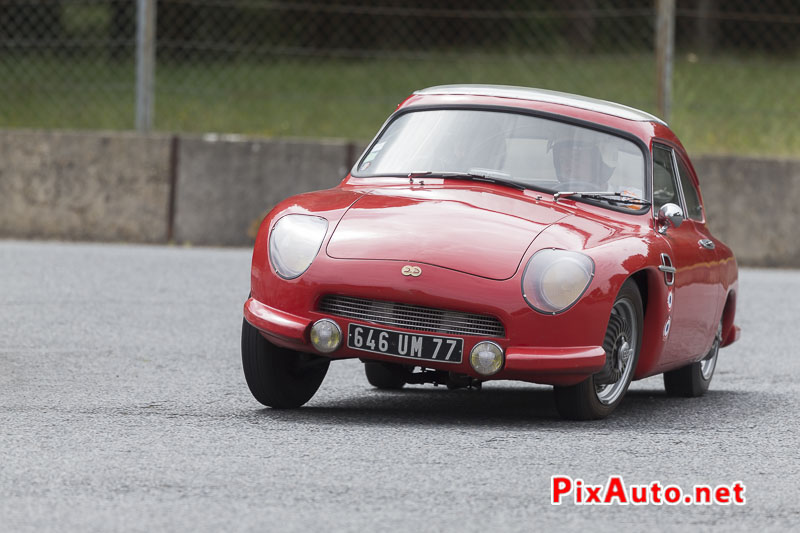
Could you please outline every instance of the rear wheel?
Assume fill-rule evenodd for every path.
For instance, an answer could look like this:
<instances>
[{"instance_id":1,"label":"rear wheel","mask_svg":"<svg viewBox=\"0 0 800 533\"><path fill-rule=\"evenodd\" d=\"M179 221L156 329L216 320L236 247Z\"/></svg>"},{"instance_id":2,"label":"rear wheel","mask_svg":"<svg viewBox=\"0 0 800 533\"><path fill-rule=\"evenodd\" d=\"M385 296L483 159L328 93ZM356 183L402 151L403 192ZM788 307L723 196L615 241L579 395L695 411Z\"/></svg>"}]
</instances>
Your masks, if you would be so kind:
<instances>
[{"instance_id":1,"label":"rear wheel","mask_svg":"<svg viewBox=\"0 0 800 533\"><path fill-rule=\"evenodd\" d=\"M720 322L711 348L703 360L699 361L678 369L664 373L664 383L666 392L669 396L686 397L698 397L703 395L708 389L714 373L719 351L722 341L722 322Z\"/></svg>"},{"instance_id":2,"label":"rear wheel","mask_svg":"<svg viewBox=\"0 0 800 533\"><path fill-rule=\"evenodd\" d=\"M403 365L372 361L365 361L365 372L368 382L373 386L379 389L394 390L400 389L407 383L407 379L411 372L409 368Z\"/></svg>"},{"instance_id":3,"label":"rear wheel","mask_svg":"<svg viewBox=\"0 0 800 533\"><path fill-rule=\"evenodd\" d=\"M264 405L275 408L293 408L300 407L311 399L321 384L328 370L330 359L279 347L271 343L260 334L258 330L245 320L242 327L242 360L245 377L249 388L255 399Z\"/></svg>"},{"instance_id":4,"label":"rear wheel","mask_svg":"<svg viewBox=\"0 0 800 533\"><path fill-rule=\"evenodd\" d=\"M641 298L638 288L633 280L627 280L621 289L613 306L603 344L603 348L606 353L606 365L601 371L576 385L554 388L557 411L562 417L575 420L588 420L604 418L610 414L620 403L631 382L639 356L643 323L643 311Z\"/></svg>"}]
</instances>

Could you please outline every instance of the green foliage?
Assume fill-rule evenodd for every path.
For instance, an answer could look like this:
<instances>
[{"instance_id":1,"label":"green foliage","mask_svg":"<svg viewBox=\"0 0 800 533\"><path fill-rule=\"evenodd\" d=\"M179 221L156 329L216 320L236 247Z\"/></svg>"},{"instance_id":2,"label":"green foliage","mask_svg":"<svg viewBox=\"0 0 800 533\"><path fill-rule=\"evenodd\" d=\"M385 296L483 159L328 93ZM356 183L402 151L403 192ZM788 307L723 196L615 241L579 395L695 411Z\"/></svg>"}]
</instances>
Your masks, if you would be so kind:
<instances>
[{"instance_id":1,"label":"green foliage","mask_svg":"<svg viewBox=\"0 0 800 533\"><path fill-rule=\"evenodd\" d=\"M413 90L431 85L454 83L486 83L530 86L571 92L612 100L655 113L654 65L651 54L552 55L438 53L399 59L286 59L270 62L238 61L159 63L157 70L156 129L166 131L200 132L211 131L270 136L333 137L369 140L392 111ZM796 96L800 81L797 59L753 55L702 57L690 55L676 58L673 111L670 123L692 153L731 153L800 156L800 101ZM0 127L95 129L132 129L134 119L134 62L114 61L97 57L68 61L38 56L30 58L0 58Z\"/></svg>"}]
</instances>

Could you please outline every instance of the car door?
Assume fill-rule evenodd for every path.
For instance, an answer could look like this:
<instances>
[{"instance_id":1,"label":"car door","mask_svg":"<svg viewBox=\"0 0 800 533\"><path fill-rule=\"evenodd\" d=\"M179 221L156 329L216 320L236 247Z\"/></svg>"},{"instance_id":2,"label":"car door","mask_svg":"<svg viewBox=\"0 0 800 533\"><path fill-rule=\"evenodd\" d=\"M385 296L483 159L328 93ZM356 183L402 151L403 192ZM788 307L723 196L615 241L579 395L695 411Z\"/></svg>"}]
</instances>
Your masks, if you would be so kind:
<instances>
[{"instance_id":1,"label":"car door","mask_svg":"<svg viewBox=\"0 0 800 533\"><path fill-rule=\"evenodd\" d=\"M713 293L716 304L713 314L714 318L711 324L711 337L714 335L723 310L725 298L725 291L722 281L722 274L721 259L716 247L719 242L711 233L706 224L706 216L699 189L695 184L698 182L686 161L678 150L673 151L677 166L680 186L685 208L685 222L692 225L699 238L698 242L700 253L704 260L704 264L707 268L706 275L713 286ZM713 337L708 343L708 348L710 348Z\"/></svg>"},{"instance_id":2,"label":"car door","mask_svg":"<svg viewBox=\"0 0 800 533\"><path fill-rule=\"evenodd\" d=\"M681 207L685 215L685 220L678 228L671 227L661 236L669 251L662 258L662 263L665 267L664 282L671 287L667 303L670 307L670 318L663 331L666 341L662 360L664 364L671 365L679 361L695 360L709 349L716 328L719 284L716 251L707 241L710 237L702 219L695 220L702 211L697 197L698 206L690 202L691 210L688 214L682 191L678 160L672 148L666 145L653 143L653 202L655 214L666 203L673 203ZM674 268L674 273L669 272L670 267Z\"/></svg>"}]
</instances>

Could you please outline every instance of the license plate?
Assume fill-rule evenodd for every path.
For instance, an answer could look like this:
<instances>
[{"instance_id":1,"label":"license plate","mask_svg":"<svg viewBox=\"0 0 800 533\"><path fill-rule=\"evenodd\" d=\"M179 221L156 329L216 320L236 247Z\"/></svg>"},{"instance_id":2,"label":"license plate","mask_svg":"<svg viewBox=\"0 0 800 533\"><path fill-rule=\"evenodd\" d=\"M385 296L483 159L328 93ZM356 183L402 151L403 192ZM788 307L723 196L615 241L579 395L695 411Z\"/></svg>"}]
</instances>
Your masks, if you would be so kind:
<instances>
[{"instance_id":1,"label":"license plate","mask_svg":"<svg viewBox=\"0 0 800 533\"><path fill-rule=\"evenodd\" d=\"M463 339L430 335L404 333L365 326L349 324L347 346L352 349L418 360L426 360L453 363L460 363L462 359L463 345Z\"/></svg>"}]
</instances>

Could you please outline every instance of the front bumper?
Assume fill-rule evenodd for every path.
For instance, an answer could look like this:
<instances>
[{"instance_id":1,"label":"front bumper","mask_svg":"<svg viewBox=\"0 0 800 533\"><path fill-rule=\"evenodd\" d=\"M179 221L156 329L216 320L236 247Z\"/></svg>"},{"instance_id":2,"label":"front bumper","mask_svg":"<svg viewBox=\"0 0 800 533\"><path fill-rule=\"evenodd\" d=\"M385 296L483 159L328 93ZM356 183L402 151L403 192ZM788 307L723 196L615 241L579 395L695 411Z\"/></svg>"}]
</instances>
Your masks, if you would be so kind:
<instances>
[{"instance_id":1,"label":"front bumper","mask_svg":"<svg viewBox=\"0 0 800 533\"><path fill-rule=\"evenodd\" d=\"M606 360L605 352L601 346L581 346L533 347L516 345L509 338L481 337L465 335L459 337L464 339L465 358L457 364L425 360L420 360L418 364L430 368L466 374L481 380L492 380L509 379L557 385L568 385L578 383L590 375L601 370ZM311 311L304 316L299 316L270 306L254 298L249 298L244 305L244 315L246 320L274 344L303 352L314 353L309 336L311 326L318 319L327 318L336 322L343 331L347 331L350 323L410 333L420 333L414 331ZM466 356L476 343L489 339L499 345L505 350L505 364L499 372L489 377L482 376L472 369ZM408 364L408 359L350 349L345 344L326 356L335 359L357 358Z\"/></svg>"}]
</instances>

